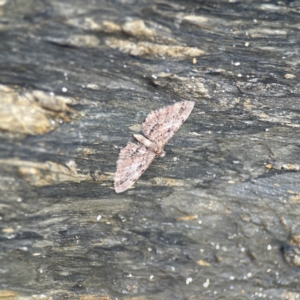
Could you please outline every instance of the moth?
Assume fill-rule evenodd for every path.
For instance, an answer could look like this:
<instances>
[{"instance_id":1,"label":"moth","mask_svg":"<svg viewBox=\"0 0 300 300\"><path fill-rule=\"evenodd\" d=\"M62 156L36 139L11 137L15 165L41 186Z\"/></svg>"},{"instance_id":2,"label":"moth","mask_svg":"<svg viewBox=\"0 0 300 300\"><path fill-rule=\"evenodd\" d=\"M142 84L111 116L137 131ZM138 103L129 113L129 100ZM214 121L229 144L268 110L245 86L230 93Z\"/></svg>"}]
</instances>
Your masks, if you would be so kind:
<instances>
[{"instance_id":1,"label":"moth","mask_svg":"<svg viewBox=\"0 0 300 300\"><path fill-rule=\"evenodd\" d=\"M152 112L148 115L144 122L142 127L144 136L139 134L134 134L135 139L139 142L138 144L132 143L128 143L120 152L117 164L117 168L114 180L114 187L117 194L125 191L133 185L149 166L155 157L164 157L165 155L164 146L173 136L185 121L188 117L193 109L195 103L192 101L182 101Z\"/></svg>"}]
</instances>

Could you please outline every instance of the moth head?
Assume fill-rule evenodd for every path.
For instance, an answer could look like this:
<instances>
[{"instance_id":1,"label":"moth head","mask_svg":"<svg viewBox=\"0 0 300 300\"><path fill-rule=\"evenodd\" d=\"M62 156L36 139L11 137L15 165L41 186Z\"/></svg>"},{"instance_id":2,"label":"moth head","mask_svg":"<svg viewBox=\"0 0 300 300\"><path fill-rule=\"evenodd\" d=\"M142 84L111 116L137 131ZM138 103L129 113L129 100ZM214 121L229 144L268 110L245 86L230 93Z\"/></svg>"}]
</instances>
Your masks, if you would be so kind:
<instances>
[{"instance_id":1,"label":"moth head","mask_svg":"<svg viewBox=\"0 0 300 300\"><path fill-rule=\"evenodd\" d=\"M157 154L157 157L165 157L166 153L163 149L161 152Z\"/></svg>"}]
</instances>

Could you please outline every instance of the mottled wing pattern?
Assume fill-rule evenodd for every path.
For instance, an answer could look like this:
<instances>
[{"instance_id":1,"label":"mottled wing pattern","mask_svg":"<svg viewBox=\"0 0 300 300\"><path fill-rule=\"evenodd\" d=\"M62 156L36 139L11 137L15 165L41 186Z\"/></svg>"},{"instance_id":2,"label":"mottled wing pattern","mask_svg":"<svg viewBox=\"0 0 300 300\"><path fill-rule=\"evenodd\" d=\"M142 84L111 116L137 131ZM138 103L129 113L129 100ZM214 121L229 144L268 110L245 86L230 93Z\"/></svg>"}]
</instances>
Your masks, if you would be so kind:
<instances>
[{"instance_id":1,"label":"mottled wing pattern","mask_svg":"<svg viewBox=\"0 0 300 300\"><path fill-rule=\"evenodd\" d=\"M157 144L161 148L168 142L181 126L190 114L193 108L195 103L192 101L181 101L183 102L178 102L173 105L165 107L159 110L151 112L147 117L143 125L143 132L146 137Z\"/></svg>"},{"instance_id":2,"label":"mottled wing pattern","mask_svg":"<svg viewBox=\"0 0 300 300\"><path fill-rule=\"evenodd\" d=\"M115 175L114 184L115 189L116 193L120 193L130 188L138 179L149 166L155 157L155 153L151 151L147 150L147 149L144 145L138 144L129 143L126 147L121 150L117 164L117 170Z\"/></svg>"}]
</instances>

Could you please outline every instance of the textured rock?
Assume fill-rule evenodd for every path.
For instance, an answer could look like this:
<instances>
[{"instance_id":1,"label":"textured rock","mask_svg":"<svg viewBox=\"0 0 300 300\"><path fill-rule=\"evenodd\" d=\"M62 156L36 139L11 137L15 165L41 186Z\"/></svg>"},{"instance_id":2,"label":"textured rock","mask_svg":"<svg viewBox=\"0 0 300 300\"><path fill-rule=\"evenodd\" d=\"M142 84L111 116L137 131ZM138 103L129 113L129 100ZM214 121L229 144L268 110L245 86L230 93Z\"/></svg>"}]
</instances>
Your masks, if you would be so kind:
<instances>
[{"instance_id":1,"label":"textured rock","mask_svg":"<svg viewBox=\"0 0 300 300\"><path fill-rule=\"evenodd\" d=\"M297 1L243 1L229 0L196 1L68 0L1 0L0 5L0 157L0 298L9 299L132 299L299 299L299 224L300 176L299 136L300 132L298 47L300 6ZM189 118L165 148L167 156L155 160L133 188L120 195L113 191L113 178L120 149L133 139L131 134L140 133L140 126L149 112L182 100L195 101L195 107Z\"/></svg>"},{"instance_id":2,"label":"textured rock","mask_svg":"<svg viewBox=\"0 0 300 300\"><path fill-rule=\"evenodd\" d=\"M56 128L64 122L68 122L70 119L67 113L70 109L67 104L71 103L75 104L75 100L60 96L50 95L44 92L35 90L36 91L18 91L4 85L0 85L0 117L1 121L0 126L0 130L15 133L36 135L34 134L44 134Z\"/></svg>"}]
</instances>

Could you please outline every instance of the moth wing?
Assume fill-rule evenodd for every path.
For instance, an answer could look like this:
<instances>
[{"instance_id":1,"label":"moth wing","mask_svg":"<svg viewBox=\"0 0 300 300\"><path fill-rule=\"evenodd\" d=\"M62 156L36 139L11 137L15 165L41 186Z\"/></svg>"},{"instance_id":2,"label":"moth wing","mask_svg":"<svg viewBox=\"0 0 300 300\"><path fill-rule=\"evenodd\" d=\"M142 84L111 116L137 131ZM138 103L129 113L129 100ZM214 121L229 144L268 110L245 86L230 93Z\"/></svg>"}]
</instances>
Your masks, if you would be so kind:
<instances>
[{"instance_id":1,"label":"moth wing","mask_svg":"<svg viewBox=\"0 0 300 300\"><path fill-rule=\"evenodd\" d=\"M165 107L161 109L152 112L148 115L143 124L143 132L146 137L157 144L161 148L167 143L178 130L184 122L188 117L193 109L195 103L192 101L181 101L183 102L178 102L173 105Z\"/></svg>"},{"instance_id":2,"label":"moth wing","mask_svg":"<svg viewBox=\"0 0 300 300\"><path fill-rule=\"evenodd\" d=\"M115 176L114 182L114 186L116 193L120 193L128 189L133 185L149 166L155 157L155 153L151 151L147 150L147 149L144 145L138 144L138 145L130 143L120 151L119 158L117 162L117 170Z\"/></svg>"}]
</instances>

